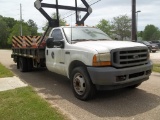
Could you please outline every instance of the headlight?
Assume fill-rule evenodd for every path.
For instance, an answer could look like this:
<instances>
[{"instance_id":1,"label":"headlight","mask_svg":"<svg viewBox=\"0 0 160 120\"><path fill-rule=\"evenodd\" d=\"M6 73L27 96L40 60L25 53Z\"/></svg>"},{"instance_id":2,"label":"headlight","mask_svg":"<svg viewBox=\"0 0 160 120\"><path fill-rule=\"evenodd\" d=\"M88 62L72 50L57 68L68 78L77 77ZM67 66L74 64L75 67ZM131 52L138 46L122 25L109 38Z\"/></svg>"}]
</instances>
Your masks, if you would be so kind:
<instances>
[{"instance_id":1,"label":"headlight","mask_svg":"<svg viewBox=\"0 0 160 120\"><path fill-rule=\"evenodd\" d=\"M102 54L97 54L93 56L93 60L92 65L95 66L111 66L111 64L110 60L111 62L110 53L104 53Z\"/></svg>"}]
</instances>

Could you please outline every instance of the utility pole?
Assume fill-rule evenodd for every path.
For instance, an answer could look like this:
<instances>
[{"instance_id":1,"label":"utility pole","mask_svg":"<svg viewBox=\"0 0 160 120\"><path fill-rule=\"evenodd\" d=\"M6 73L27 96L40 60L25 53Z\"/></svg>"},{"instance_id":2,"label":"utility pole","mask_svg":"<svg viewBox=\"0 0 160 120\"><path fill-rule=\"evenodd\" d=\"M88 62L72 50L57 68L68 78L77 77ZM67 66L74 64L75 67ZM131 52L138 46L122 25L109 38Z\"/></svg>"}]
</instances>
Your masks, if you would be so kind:
<instances>
[{"instance_id":1,"label":"utility pole","mask_svg":"<svg viewBox=\"0 0 160 120\"><path fill-rule=\"evenodd\" d=\"M22 30L23 32L22 23L22 5L20 3L20 34L22 37L23 33Z\"/></svg>"},{"instance_id":2,"label":"utility pole","mask_svg":"<svg viewBox=\"0 0 160 120\"><path fill-rule=\"evenodd\" d=\"M137 34L136 29L137 31L136 24L136 0L132 0L132 31L131 35L132 37L132 41L137 41Z\"/></svg>"}]
</instances>

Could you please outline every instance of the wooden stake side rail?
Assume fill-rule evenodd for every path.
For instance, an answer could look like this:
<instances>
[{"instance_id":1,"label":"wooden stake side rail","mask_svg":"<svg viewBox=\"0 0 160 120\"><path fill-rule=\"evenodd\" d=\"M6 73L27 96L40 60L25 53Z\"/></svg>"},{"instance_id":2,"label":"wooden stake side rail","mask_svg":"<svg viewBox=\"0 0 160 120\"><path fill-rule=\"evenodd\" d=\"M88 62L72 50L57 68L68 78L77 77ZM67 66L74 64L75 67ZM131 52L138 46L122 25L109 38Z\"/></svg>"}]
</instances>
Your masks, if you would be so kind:
<instances>
[{"instance_id":1,"label":"wooden stake side rail","mask_svg":"<svg viewBox=\"0 0 160 120\"><path fill-rule=\"evenodd\" d=\"M45 59L45 48L12 48L12 53L11 57L14 58L19 56L28 58L37 59L35 60Z\"/></svg>"},{"instance_id":2,"label":"wooden stake side rail","mask_svg":"<svg viewBox=\"0 0 160 120\"><path fill-rule=\"evenodd\" d=\"M13 36L12 39L12 47L15 48L37 48L41 40L41 36Z\"/></svg>"}]
</instances>

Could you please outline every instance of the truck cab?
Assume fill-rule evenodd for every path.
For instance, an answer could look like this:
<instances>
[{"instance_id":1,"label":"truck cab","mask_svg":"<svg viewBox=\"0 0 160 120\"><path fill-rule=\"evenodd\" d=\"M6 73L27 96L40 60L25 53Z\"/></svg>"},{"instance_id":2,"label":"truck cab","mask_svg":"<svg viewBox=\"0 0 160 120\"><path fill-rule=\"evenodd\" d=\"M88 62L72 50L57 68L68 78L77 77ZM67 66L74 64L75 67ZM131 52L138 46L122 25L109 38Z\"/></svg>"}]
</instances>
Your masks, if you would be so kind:
<instances>
[{"instance_id":1,"label":"truck cab","mask_svg":"<svg viewBox=\"0 0 160 120\"><path fill-rule=\"evenodd\" d=\"M110 41L111 39L108 35L99 30L100 29L89 27L59 27L52 29L52 30L49 35L49 39L47 41L47 47L45 52L46 58L46 65L49 70L60 74L65 75L69 77L69 73L70 74L68 70L69 66L71 63L71 61L79 61L88 66L92 66L93 63L92 62L93 56L97 54L97 52L96 47L100 47L96 45L93 44L95 43L99 43L99 41ZM88 45L88 42L93 43Z\"/></svg>"}]
</instances>

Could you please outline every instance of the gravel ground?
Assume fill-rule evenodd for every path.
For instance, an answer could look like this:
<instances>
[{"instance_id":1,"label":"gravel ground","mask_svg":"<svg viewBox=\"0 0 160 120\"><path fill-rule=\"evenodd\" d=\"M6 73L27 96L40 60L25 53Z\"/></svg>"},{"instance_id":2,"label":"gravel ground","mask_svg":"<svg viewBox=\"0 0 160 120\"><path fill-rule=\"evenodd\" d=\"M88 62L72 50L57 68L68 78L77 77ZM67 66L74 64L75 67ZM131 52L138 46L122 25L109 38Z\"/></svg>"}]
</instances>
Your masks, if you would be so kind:
<instances>
[{"instance_id":1,"label":"gravel ground","mask_svg":"<svg viewBox=\"0 0 160 120\"><path fill-rule=\"evenodd\" d=\"M155 53L151 53L150 56L151 59L153 63L159 63L160 65L160 50Z\"/></svg>"}]
</instances>

